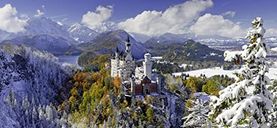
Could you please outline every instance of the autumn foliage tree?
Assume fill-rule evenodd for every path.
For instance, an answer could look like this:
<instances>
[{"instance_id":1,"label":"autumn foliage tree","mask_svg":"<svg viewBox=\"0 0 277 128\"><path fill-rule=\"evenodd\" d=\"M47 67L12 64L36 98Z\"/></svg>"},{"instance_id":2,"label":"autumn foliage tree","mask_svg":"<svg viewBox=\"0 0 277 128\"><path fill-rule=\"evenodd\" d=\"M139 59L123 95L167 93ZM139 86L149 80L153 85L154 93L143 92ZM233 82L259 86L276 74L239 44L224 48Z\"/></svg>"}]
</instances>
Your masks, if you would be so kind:
<instances>
[{"instance_id":1,"label":"autumn foliage tree","mask_svg":"<svg viewBox=\"0 0 277 128\"><path fill-rule=\"evenodd\" d=\"M116 94L120 94L119 93L121 86L121 80L119 76L116 76L115 78L114 76L113 83Z\"/></svg>"}]
</instances>

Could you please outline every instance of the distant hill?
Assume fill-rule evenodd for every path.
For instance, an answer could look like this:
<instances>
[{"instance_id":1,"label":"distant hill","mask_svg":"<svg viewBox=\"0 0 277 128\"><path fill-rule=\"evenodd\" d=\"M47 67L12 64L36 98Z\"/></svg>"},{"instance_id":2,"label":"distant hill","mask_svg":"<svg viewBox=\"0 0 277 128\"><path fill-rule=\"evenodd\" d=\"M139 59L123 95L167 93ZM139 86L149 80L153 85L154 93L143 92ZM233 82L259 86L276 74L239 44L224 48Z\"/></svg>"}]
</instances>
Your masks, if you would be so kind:
<instances>
[{"instance_id":1,"label":"distant hill","mask_svg":"<svg viewBox=\"0 0 277 128\"><path fill-rule=\"evenodd\" d=\"M154 42L162 44L173 43L181 43L187 40L193 38L189 35L179 34L165 33L165 34L158 36L152 37L143 43L148 44L150 42Z\"/></svg>"},{"instance_id":2,"label":"distant hill","mask_svg":"<svg viewBox=\"0 0 277 128\"><path fill-rule=\"evenodd\" d=\"M221 51L210 48L206 45L204 45L198 42L196 42L192 40L187 40L187 41L180 43L172 42L164 43L166 42L161 43L157 42L153 42L149 41L144 44L148 51L154 55L159 56L163 56L164 59L170 61L176 62L193 61L214 61L223 62L223 51Z\"/></svg>"},{"instance_id":3,"label":"distant hill","mask_svg":"<svg viewBox=\"0 0 277 128\"><path fill-rule=\"evenodd\" d=\"M185 38L181 38L175 39L176 35L171 35L169 34L154 38L152 38L143 43L138 42L126 32L122 30L118 30L114 31L111 31L99 34L95 39L88 43L83 43L78 46L83 52L78 61L85 63L94 57L91 57L102 54L113 54L118 47L120 51L124 51L125 47L125 42L128 36L130 36L130 41L133 47L131 47L134 58L139 59L143 58L144 53L148 52L155 56L163 56L164 59L171 62L182 63L189 61L208 61L223 62L223 51L216 50L208 47L208 46L192 40L186 40Z\"/></svg>"},{"instance_id":4,"label":"distant hill","mask_svg":"<svg viewBox=\"0 0 277 128\"><path fill-rule=\"evenodd\" d=\"M94 39L88 43L84 43L79 45L80 49L84 51L83 54L85 55L89 55L88 52L94 54L113 54L118 47L119 51L124 51L125 49L125 41L126 41L128 36L129 36L131 44L131 48L132 54L135 59L139 59L143 58L144 54L146 53L146 49L143 44L137 41L130 35L126 32L122 30L114 30L116 31L111 31L102 33L95 37L95 39Z\"/></svg>"},{"instance_id":5,"label":"distant hill","mask_svg":"<svg viewBox=\"0 0 277 128\"><path fill-rule=\"evenodd\" d=\"M114 53L117 47L118 47L120 51L124 51L125 49L125 41L126 41L128 36L130 37L131 47L132 53L134 57L134 58L138 59L142 58L146 50L143 45L143 44L137 41L130 35L126 32L122 30L114 30L116 31L111 31L102 33L95 37L95 39L88 43L86 43L79 45L82 50L91 52L93 51L100 54L110 54Z\"/></svg>"}]
</instances>

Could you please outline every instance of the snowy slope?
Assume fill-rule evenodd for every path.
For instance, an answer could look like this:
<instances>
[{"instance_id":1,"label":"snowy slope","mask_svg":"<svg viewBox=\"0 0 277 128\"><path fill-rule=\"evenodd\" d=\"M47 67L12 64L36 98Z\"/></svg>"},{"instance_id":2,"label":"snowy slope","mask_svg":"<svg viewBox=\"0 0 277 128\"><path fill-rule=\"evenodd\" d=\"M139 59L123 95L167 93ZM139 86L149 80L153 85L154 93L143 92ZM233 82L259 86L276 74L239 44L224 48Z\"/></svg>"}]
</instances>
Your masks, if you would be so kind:
<instances>
[{"instance_id":1,"label":"snowy slope","mask_svg":"<svg viewBox=\"0 0 277 128\"><path fill-rule=\"evenodd\" d=\"M274 52L277 52L277 47L275 47L273 48L270 49Z\"/></svg>"},{"instance_id":2,"label":"snowy slope","mask_svg":"<svg viewBox=\"0 0 277 128\"><path fill-rule=\"evenodd\" d=\"M10 40L3 41L2 43L21 44L39 49L39 50L43 50L51 53L57 55L70 54L74 54L79 53L79 50L76 49L76 47L73 42L62 37L57 37L49 35L43 34L42 35L28 36L20 36Z\"/></svg>"},{"instance_id":3,"label":"snowy slope","mask_svg":"<svg viewBox=\"0 0 277 128\"><path fill-rule=\"evenodd\" d=\"M39 35L44 34L49 35L55 37L61 37L66 39L73 43L82 43L90 41L97 35L97 32L85 26L78 23L74 24L70 26L63 24L59 22L53 21L52 19L44 17L32 17L28 22L28 26L26 27L26 31L21 34L26 35Z\"/></svg>"},{"instance_id":4,"label":"snowy slope","mask_svg":"<svg viewBox=\"0 0 277 128\"><path fill-rule=\"evenodd\" d=\"M46 114L49 113L45 111L48 107L44 105L49 105L49 103L57 103L56 97L59 90L63 88L63 85L71 74L71 71L65 70L69 67L64 67L58 64L58 59L51 54L39 51L35 49L23 46L13 45L2 45L0 48L0 100L0 127L3 128L36 127L41 127L50 126L48 127L59 126L53 121L49 118L54 116ZM54 108L53 110L51 106L51 110L50 114L53 114ZM43 105L44 107L40 106Z\"/></svg>"},{"instance_id":5,"label":"snowy slope","mask_svg":"<svg viewBox=\"0 0 277 128\"><path fill-rule=\"evenodd\" d=\"M32 36L40 34L44 34L52 36L57 37L69 38L70 36L67 30L67 26L59 24L58 23L54 21L49 18L45 17L34 17L29 20L28 19L28 24L25 29L27 30L24 33L23 31L23 35L32 35Z\"/></svg>"},{"instance_id":6,"label":"snowy slope","mask_svg":"<svg viewBox=\"0 0 277 128\"><path fill-rule=\"evenodd\" d=\"M176 76L180 76L182 74L189 74L189 76L193 76L200 77L201 74L203 74L207 77L211 77L215 75L226 75L233 78L235 78L237 77L233 74L238 70L225 70L219 67L214 67L216 68L211 68L195 70L185 72L181 72L173 73L172 75ZM269 68L269 73L268 71L267 76L271 79L277 79L277 68Z\"/></svg>"},{"instance_id":7,"label":"snowy slope","mask_svg":"<svg viewBox=\"0 0 277 128\"><path fill-rule=\"evenodd\" d=\"M74 39L76 41L81 43L85 43L90 41L94 39L97 34L97 32L92 30L89 28L85 26L78 23L76 23L72 25L68 28L68 31L70 35L70 37Z\"/></svg>"},{"instance_id":8,"label":"snowy slope","mask_svg":"<svg viewBox=\"0 0 277 128\"><path fill-rule=\"evenodd\" d=\"M97 34L96 32L80 24L74 24L71 26L58 22L46 17L31 17L27 22L27 26L25 27L25 31L17 33L11 33L3 31L0 31L0 41L6 40L10 40L10 39L22 36L29 36L44 35L48 35L57 38L62 38L66 39L71 43L75 43L73 44L87 42L93 39Z\"/></svg>"}]
</instances>

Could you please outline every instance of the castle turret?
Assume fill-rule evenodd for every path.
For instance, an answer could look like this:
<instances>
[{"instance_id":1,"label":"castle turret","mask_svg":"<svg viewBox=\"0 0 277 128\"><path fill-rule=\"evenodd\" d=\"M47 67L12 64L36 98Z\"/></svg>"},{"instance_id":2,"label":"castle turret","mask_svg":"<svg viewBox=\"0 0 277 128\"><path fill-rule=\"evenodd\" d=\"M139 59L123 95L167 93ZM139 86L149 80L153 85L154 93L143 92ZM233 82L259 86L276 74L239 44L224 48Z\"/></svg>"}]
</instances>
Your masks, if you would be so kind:
<instances>
[{"instance_id":1,"label":"castle turret","mask_svg":"<svg viewBox=\"0 0 277 128\"><path fill-rule=\"evenodd\" d=\"M131 45L129 36L128 36L126 41L125 44L125 48L126 46L125 52L128 53L131 51Z\"/></svg>"},{"instance_id":2,"label":"castle turret","mask_svg":"<svg viewBox=\"0 0 277 128\"><path fill-rule=\"evenodd\" d=\"M125 44L126 50L125 48L126 56L125 60L128 61L132 61L133 60L131 52L131 45L129 36L128 36L126 41Z\"/></svg>"},{"instance_id":3,"label":"castle turret","mask_svg":"<svg viewBox=\"0 0 277 128\"><path fill-rule=\"evenodd\" d=\"M131 76L130 80L131 88L131 95L134 96L135 94L135 86L133 78Z\"/></svg>"},{"instance_id":4,"label":"castle turret","mask_svg":"<svg viewBox=\"0 0 277 128\"><path fill-rule=\"evenodd\" d=\"M152 73L152 65L153 63L151 59L151 54L150 53L146 53L144 56L143 69L144 67L144 75L147 76L151 81Z\"/></svg>"},{"instance_id":5,"label":"castle turret","mask_svg":"<svg viewBox=\"0 0 277 128\"><path fill-rule=\"evenodd\" d=\"M122 63L124 63L122 67L122 80L129 80L129 79L131 76L135 71L135 62L132 56L131 51L131 45L129 37L129 35L125 43L126 48L125 51L125 53L126 51L125 56L126 54L124 62Z\"/></svg>"},{"instance_id":6,"label":"castle turret","mask_svg":"<svg viewBox=\"0 0 277 128\"><path fill-rule=\"evenodd\" d=\"M117 46L115 53L115 59L119 59L119 50Z\"/></svg>"},{"instance_id":7,"label":"castle turret","mask_svg":"<svg viewBox=\"0 0 277 128\"><path fill-rule=\"evenodd\" d=\"M119 70L120 66L119 54L119 50L117 47L114 55L114 57L115 58L111 59L111 75L112 77L119 76L120 76Z\"/></svg>"}]
</instances>

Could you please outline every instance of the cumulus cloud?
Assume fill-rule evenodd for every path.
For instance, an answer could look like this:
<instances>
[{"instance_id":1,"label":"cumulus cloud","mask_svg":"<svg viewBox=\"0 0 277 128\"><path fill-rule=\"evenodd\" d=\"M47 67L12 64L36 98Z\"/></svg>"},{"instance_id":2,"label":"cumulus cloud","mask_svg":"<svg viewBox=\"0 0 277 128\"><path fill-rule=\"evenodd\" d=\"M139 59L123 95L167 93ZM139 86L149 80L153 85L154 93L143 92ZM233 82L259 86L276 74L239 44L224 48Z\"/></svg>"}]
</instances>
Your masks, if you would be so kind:
<instances>
[{"instance_id":1,"label":"cumulus cloud","mask_svg":"<svg viewBox=\"0 0 277 128\"><path fill-rule=\"evenodd\" d=\"M37 14L34 16L39 17L45 14L44 13L44 12L39 9L37 10Z\"/></svg>"},{"instance_id":2,"label":"cumulus cloud","mask_svg":"<svg viewBox=\"0 0 277 128\"><path fill-rule=\"evenodd\" d=\"M227 19L220 15L213 15L208 13L200 17L199 18L194 25L191 26L190 29L193 33L197 35L212 36L219 36L231 38L237 38L242 36L245 35L244 32L239 25L239 24L233 22Z\"/></svg>"},{"instance_id":3,"label":"cumulus cloud","mask_svg":"<svg viewBox=\"0 0 277 128\"><path fill-rule=\"evenodd\" d=\"M27 21L18 17L17 15L17 11L15 7L11 7L13 6L9 4L7 4L1 8L0 9L0 21L1 21L0 25L0 29L5 31L15 33L20 32L26 30L23 28L27 25Z\"/></svg>"},{"instance_id":4,"label":"cumulus cloud","mask_svg":"<svg viewBox=\"0 0 277 128\"><path fill-rule=\"evenodd\" d=\"M193 0L191 1L187 1L181 4L180 4L170 7L163 12L161 11L145 11L133 18L130 18L125 21L121 22L118 24L119 28L123 29L129 32L132 32L141 34L145 34L151 36L160 35L166 33L173 33L178 34L187 32L188 25L189 25L200 16L201 11L202 12L213 5L213 2L210 0Z\"/></svg>"},{"instance_id":5,"label":"cumulus cloud","mask_svg":"<svg viewBox=\"0 0 277 128\"><path fill-rule=\"evenodd\" d=\"M103 26L108 19L112 16L113 8L112 6L98 6L95 11L89 11L85 14L82 17L82 18L81 22L88 27L92 29L98 29L98 28Z\"/></svg>"},{"instance_id":6,"label":"cumulus cloud","mask_svg":"<svg viewBox=\"0 0 277 128\"><path fill-rule=\"evenodd\" d=\"M270 29L266 29L266 31L265 36L268 37L277 37L277 29L275 28L268 28Z\"/></svg>"}]
</instances>

